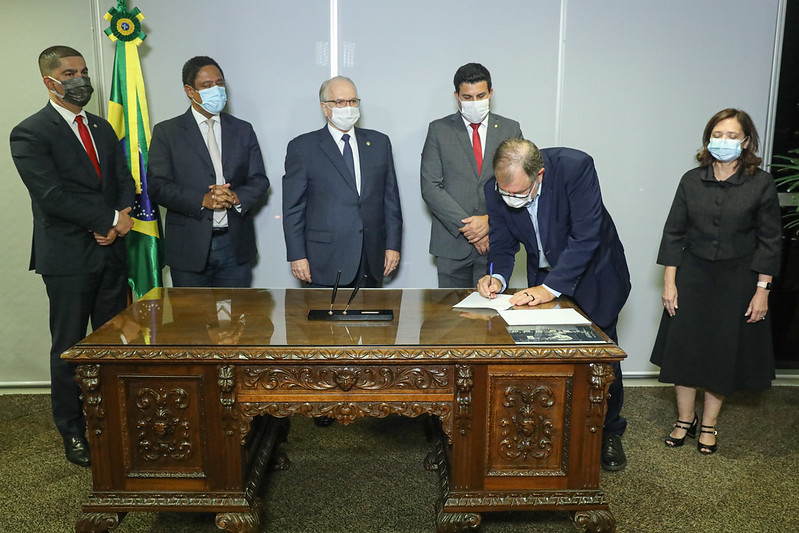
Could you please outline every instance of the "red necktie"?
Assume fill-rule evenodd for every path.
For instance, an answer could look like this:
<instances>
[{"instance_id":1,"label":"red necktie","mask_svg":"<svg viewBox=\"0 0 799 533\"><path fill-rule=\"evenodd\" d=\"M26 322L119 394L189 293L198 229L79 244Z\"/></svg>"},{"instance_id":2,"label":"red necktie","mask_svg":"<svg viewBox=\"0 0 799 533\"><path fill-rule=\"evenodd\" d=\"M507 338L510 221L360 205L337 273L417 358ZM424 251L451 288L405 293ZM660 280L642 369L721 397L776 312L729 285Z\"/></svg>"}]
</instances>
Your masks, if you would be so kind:
<instances>
[{"instance_id":1,"label":"red necktie","mask_svg":"<svg viewBox=\"0 0 799 533\"><path fill-rule=\"evenodd\" d=\"M75 119L77 123L80 137L86 151L96 170L98 177L101 177L99 162L97 156L90 134L87 127L84 123L82 115L77 115Z\"/></svg>"},{"instance_id":2,"label":"red necktie","mask_svg":"<svg viewBox=\"0 0 799 533\"><path fill-rule=\"evenodd\" d=\"M481 140L479 135L478 130L481 124L479 123L473 123L469 125L473 128L472 142L474 153L478 171L478 176L481 172L483 159Z\"/></svg>"}]
</instances>

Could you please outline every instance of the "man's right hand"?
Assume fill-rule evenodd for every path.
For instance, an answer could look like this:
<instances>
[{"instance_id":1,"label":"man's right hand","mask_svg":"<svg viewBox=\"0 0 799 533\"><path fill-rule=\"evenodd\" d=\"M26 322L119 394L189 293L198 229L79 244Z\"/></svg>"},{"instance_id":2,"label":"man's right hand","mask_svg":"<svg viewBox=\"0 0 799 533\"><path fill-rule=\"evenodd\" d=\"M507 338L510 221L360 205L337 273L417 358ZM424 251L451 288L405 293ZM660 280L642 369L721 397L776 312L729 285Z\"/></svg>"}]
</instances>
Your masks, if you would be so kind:
<instances>
[{"instance_id":1,"label":"man's right hand","mask_svg":"<svg viewBox=\"0 0 799 533\"><path fill-rule=\"evenodd\" d=\"M498 279L488 275L487 275L478 280L477 289L480 295L486 298L496 298L496 296L502 289L502 283Z\"/></svg>"},{"instance_id":2,"label":"man's right hand","mask_svg":"<svg viewBox=\"0 0 799 533\"><path fill-rule=\"evenodd\" d=\"M130 217L129 213L132 208L128 207L119 212L119 215L117 223L113 228L119 236L123 236L127 234L133 227L134 223L134 219Z\"/></svg>"},{"instance_id":3,"label":"man's right hand","mask_svg":"<svg viewBox=\"0 0 799 533\"><path fill-rule=\"evenodd\" d=\"M229 189L230 185L227 183L223 185L209 185L209 191L203 196L202 207L210 210L227 209L233 207L238 200L234 193Z\"/></svg>"},{"instance_id":4,"label":"man's right hand","mask_svg":"<svg viewBox=\"0 0 799 533\"><path fill-rule=\"evenodd\" d=\"M485 235L483 238L473 243L477 251L480 255L484 255L488 253L489 247L489 236Z\"/></svg>"},{"instance_id":5,"label":"man's right hand","mask_svg":"<svg viewBox=\"0 0 799 533\"><path fill-rule=\"evenodd\" d=\"M295 278L300 281L304 281L308 283L312 283L309 263L306 257L298 260L292 261L290 263L292 273Z\"/></svg>"}]
</instances>

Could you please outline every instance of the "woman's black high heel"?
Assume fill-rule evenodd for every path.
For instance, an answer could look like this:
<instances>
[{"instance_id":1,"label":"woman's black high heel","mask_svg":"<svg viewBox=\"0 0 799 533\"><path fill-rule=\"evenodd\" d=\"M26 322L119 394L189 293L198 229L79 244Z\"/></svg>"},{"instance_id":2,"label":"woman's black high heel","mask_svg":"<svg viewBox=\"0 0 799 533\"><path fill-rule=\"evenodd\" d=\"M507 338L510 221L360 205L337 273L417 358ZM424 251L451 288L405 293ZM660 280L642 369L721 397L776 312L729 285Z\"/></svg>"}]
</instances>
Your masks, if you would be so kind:
<instances>
[{"instance_id":1,"label":"woman's black high heel","mask_svg":"<svg viewBox=\"0 0 799 533\"><path fill-rule=\"evenodd\" d=\"M697 442L697 448L700 453L706 455L710 455L716 452L717 448L717 442L711 445L702 443L700 439ZM701 433L717 435L717 430L716 432L715 426L707 426L703 424L701 427Z\"/></svg>"},{"instance_id":2,"label":"woman's black high heel","mask_svg":"<svg viewBox=\"0 0 799 533\"><path fill-rule=\"evenodd\" d=\"M681 438L677 438L667 435L664 441L665 444L670 447L679 447L683 445L686 437L695 438L698 422L698 416L695 414L693 421L689 423L685 421L679 420L672 427L686 430L686 435Z\"/></svg>"}]
</instances>

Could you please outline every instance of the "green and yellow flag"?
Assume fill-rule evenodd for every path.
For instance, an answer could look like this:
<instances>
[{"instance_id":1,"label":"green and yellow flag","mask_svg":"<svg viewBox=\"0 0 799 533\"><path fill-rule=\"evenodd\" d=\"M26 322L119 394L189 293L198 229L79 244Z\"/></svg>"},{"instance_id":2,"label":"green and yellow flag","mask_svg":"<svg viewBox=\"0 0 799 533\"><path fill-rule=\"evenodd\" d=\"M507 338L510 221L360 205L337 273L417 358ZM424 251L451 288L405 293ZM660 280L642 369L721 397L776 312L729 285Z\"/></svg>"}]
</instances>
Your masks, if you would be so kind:
<instances>
[{"instance_id":1,"label":"green and yellow flag","mask_svg":"<svg viewBox=\"0 0 799 533\"><path fill-rule=\"evenodd\" d=\"M108 118L126 152L130 169L136 183L136 201L131 213L134 220L134 228L125 236L129 263L129 282L135 299L139 298L151 289L162 286L162 262L159 212L149 199L146 173L150 135L150 129L145 90L138 51L138 47L146 36L141 29L141 21L144 17L137 7L128 12L125 0L118 0L116 8L111 8L104 17L111 24L104 32L115 44L115 55Z\"/></svg>"}]
</instances>

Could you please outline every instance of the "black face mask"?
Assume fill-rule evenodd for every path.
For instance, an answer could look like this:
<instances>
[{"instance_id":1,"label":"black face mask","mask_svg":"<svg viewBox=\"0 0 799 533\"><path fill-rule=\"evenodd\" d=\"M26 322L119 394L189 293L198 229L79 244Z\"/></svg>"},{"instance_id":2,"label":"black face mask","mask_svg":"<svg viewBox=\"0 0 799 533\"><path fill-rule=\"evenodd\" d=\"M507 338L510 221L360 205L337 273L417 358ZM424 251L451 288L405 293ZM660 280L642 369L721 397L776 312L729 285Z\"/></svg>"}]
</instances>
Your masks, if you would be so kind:
<instances>
[{"instance_id":1,"label":"black face mask","mask_svg":"<svg viewBox=\"0 0 799 533\"><path fill-rule=\"evenodd\" d=\"M65 92L63 96L55 94L66 102L82 108L88 103L94 90L91 84L91 79L87 76L81 76L60 81L50 77L55 81L61 84Z\"/></svg>"}]
</instances>

